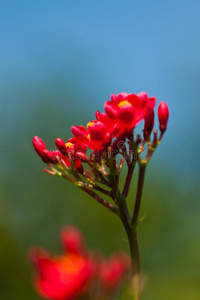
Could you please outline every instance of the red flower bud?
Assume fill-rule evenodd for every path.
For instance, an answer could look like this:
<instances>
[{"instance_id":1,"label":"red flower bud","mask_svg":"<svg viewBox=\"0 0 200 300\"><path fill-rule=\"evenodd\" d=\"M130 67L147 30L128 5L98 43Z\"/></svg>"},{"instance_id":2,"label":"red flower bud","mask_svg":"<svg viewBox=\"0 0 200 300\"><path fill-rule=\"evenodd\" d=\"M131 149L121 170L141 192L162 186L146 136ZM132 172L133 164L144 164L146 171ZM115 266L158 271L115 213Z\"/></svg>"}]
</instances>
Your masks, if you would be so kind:
<instances>
[{"instance_id":1,"label":"red flower bud","mask_svg":"<svg viewBox=\"0 0 200 300\"><path fill-rule=\"evenodd\" d=\"M64 154L67 152L66 144L65 144L64 140L60 139L62 138L58 138L55 140L55 144L59 151Z\"/></svg>"},{"instance_id":2,"label":"red flower bud","mask_svg":"<svg viewBox=\"0 0 200 300\"><path fill-rule=\"evenodd\" d=\"M159 104L158 111L158 115L160 127L159 127L161 132L164 133L167 127L167 125L169 114L169 109L167 104L165 104L167 103L163 101Z\"/></svg>"},{"instance_id":3,"label":"red flower bud","mask_svg":"<svg viewBox=\"0 0 200 300\"><path fill-rule=\"evenodd\" d=\"M69 160L66 156L61 153L60 159L62 159L67 167L71 167L70 161ZM62 161L61 160L61 162L62 162Z\"/></svg>"},{"instance_id":4,"label":"red flower bud","mask_svg":"<svg viewBox=\"0 0 200 300\"><path fill-rule=\"evenodd\" d=\"M48 160L45 156L43 152L43 150L46 150L46 146L42 139L37 136L36 135L33 139L33 145L36 151L43 161L46 163L48 162Z\"/></svg>"},{"instance_id":5,"label":"red flower bud","mask_svg":"<svg viewBox=\"0 0 200 300\"><path fill-rule=\"evenodd\" d=\"M50 152L52 151L46 149L44 151L43 149L43 154L44 156L47 161L47 162L55 164L57 163L56 154L55 152L57 151Z\"/></svg>"},{"instance_id":6,"label":"red flower bud","mask_svg":"<svg viewBox=\"0 0 200 300\"><path fill-rule=\"evenodd\" d=\"M70 162L69 159L58 150L54 151L52 151L45 149L44 151L43 149L43 154L45 158L47 161L48 162L53 164L57 164L58 163L57 156L59 157L59 160L63 160L65 164L69 167L70 166Z\"/></svg>"},{"instance_id":7,"label":"red flower bud","mask_svg":"<svg viewBox=\"0 0 200 300\"><path fill-rule=\"evenodd\" d=\"M76 154L76 159L78 159L84 162L88 162L89 160L89 159L86 154L82 151L77 151Z\"/></svg>"},{"instance_id":8,"label":"red flower bud","mask_svg":"<svg viewBox=\"0 0 200 300\"><path fill-rule=\"evenodd\" d=\"M144 119L145 120L144 127L144 137L145 139L149 137L153 129L154 125L154 111L153 109L148 112L147 113Z\"/></svg>"},{"instance_id":9,"label":"red flower bud","mask_svg":"<svg viewBox=\"0 0 200 300\"><path fill-rule=\"evenodd\" d=\"M78 173L82 174L84 170L84 168L83 168L81 160L76 160L75 162L75 166Z\"/></svg>"}]
</instances>

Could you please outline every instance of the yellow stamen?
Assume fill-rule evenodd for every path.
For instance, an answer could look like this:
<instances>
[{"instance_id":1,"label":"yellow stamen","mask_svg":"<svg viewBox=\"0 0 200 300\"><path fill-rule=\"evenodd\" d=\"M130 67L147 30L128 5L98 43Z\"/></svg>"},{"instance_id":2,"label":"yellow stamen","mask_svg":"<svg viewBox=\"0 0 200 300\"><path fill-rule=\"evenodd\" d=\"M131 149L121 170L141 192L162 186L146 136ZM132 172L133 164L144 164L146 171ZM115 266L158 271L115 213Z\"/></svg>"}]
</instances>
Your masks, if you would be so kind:
<instances>
[{"instance_id":1,"label":"yellow stamen","mask_svg":"<svg viewBox=\"0 0 200 300\"><path fill-rule=\"evenodd\" d=\"M68 142L65 144L67 148L70 148L74 145L72 143Z\"/></svg>"},{"instance_id":2,"label":"yellow stamen","mask_svg":"<svg viewBox=\"0 0 200 300\"><path fill-rule=\"evenodd\" d=\"M93 121L89 121L91 122L87 123L87 127L88 129L95 123Z\"/></svg>"},{"instance_id":3,"label":"yellow stamen","mask_svg":"<svg viewBox=\"0 0 200 300\"><path fill-rule=\"evenodd\" d=\"M125 100L121 101L118 105L119 109L120 108L124 106L131 106L131 103L129 101Z\"/></svg>"}]
</instances>

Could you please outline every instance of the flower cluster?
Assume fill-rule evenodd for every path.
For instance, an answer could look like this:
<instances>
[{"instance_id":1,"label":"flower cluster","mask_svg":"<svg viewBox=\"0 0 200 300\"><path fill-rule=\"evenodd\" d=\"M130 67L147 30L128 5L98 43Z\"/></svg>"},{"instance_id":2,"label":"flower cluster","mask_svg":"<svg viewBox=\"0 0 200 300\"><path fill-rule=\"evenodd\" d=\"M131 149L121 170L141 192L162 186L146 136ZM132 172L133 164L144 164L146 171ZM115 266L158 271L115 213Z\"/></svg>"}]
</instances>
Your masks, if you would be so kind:
<instances>
[{"instance_id":1,"label":"flower cluster","mask_svg":"<svg viewBox=\"0 0 200 300\"><path fill-rule=\"evenodd\" d=\"M61 232L61 240L64 252L64 254L59 256L52 256L42 249L37 247L32 248L30 252L30 258L36 268L36 272L34 280L34 284L39 294L47 299L56 300L69 300L78 299L83 296L88 299L94 293L93 299L99 299L103 294L105 299L111 299L114 294L118 291L120 286L130 270L130 261L128 255L124 253L117 253L106 260L98 253L98 255L93 252L88 252L84 245L83 237L80 231L76 227L70 226L66 226Z\"/></svg>"},{"instance_id":2,"label":"flower cluster","mask_svg":"<svg viewBox=\"0 0 200 300\"><path fill-rule=\"evenodd\" d=\"M72 172L76 171L77 172L84 175L86 180L88 179L88 171L84 172L83 161L91 166L91 164L95 161L101 164L101 160L106 158L108 151L114 156L118 153L127 154L124 144L128 140L132 147L129 152L136 150L137 146L141 145L138 152L141 152L145 143L149 141L150 136L154 126L154 108L156 101L156 97L150 97L144 92L142 92L137 95L133 94L121 93L117 95L111 94L111 100L106 102L104 106L105 111L104 113L96 112L96 120L91 121L88 123L86 128L83 126L72 126L71 129L73 136L66 142L60 138L55 139L55 144L58 150L52 151L48 150L42 139L36 136L33 139L33 145L36 151L43 161L49 165L51 171L45 170L47 172L53 175L58 175L52 165L53 164ZM165 102L161 102L158 109L158 116L160 125L161 137L166 129L169 113L168 107ZM139 135L136 140L137 145L133 145L133 130L138 123L144 119L143 141ZM159 142L156 141L153 146L155 148ZM154 133L156 140L157 138L157 130ZM86 152L90 154L88 158ZM129 157L126 154L126 159Z\"/></svg>"}]
</instances>

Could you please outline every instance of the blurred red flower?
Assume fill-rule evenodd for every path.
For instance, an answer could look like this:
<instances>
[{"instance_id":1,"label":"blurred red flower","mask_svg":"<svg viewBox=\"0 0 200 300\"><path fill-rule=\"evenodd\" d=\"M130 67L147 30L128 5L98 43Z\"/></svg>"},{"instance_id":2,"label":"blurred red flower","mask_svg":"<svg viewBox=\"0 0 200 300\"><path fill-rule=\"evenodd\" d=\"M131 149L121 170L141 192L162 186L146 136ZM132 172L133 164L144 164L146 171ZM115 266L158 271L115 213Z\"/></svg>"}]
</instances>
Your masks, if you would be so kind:
<instances>
[{"instance_id":1,"label":"blurred red flower","mask_svg":"<svg viewBox=\"0 0 200 300\"><path fill-rule=\"evenodd\" d=\"M84 292L89 283L94 271L94 263L92 258L89 254L82 252L84 247L81 233L75 227L69 226L64 229L61 234L63 246L67 251L64 255L58 256L51 256L42 249L37 247L31 249L30 253L30 257L37 270L34 282L37 290L43 297L55 300L72 300L78 295Z\"/></svg>"},{"instance_id":2,"label":"blurred red flower","mask_svg":"<svg viewBox=\"0 0 200 300\"><path fill-rule=\"evenodd\" d=\"M65 254L59 256L51 255L39 247L33 247L30 251L30 258L36 268L36 272L34 280L35 287L39 294L45 298L53 300L70 300L79 299L82 295L87 296L95 294L95 299L99 299L102 295L111 298L114 293L119 290L120 287L123 280L130 270L130 261L129 256L125 253L116 253L108 259L105 259L100 255L94 252L90 253L85 249L83 236L80 231L74 226L65 226L60 235L64 253Z\"/></svg>"}]
</instances>

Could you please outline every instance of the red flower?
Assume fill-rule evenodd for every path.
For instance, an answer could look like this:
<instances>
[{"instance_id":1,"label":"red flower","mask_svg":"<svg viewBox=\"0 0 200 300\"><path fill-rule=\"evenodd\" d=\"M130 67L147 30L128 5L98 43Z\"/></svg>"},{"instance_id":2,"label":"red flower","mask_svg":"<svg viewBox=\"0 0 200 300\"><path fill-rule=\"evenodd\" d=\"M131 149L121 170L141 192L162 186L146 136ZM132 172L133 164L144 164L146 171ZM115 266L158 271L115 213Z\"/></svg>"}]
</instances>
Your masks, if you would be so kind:
<instances>
[{"instance_id":1,"label":"red flower","mask_svg":"<svg viewBox=\"0 0 200 300\"><path fill-rule=\"evenodd\" d=\"M100 113L99 111L95 111L97 112L95 113L97 121L99 121L103 123L106 127L107 130L110 134L111 132L113 136L117 135L120 129L118 125L115 122L115 121L109 118L106 113Z\"/></svg>"},{"instance_id":2,"label":"red flower","mask_svg":"<svg viewBox=\"0 0 200 300\"><path fill-rule=\"evenodd\" d=\"M75 137L71 138L70 138L66 144L67 153L69 158L73 160L78 160L79 158L77 154L78 153L82 152L81 153L85 154L86 150L86 146L82 143L78 141Z\"/></svg>"},{"instance_id":3,"label":"red flower","mask_svg":"<svg viewBox=\"0 0 200 300\"><path fill-rule=\"evenodd\" d=\"M128 131L132 130L146 115L147 111L151 110L155 106L156 98L152 97L149 98L147 94L144 92L142 92L137 95L133 94L121 93L116 96L116 95L112 94L111 97L111 101L107 101L105 104L104 108L107 115L112 121L120 126L121 131L123 130Z\"/></svg>"},{"instance_id":4,"label":"red flower","mask_svg":"<svg viewBox=\"0 0 200 300\"><path fill-rule=\"evenodd\" d=\"M108 292L111 292L115 290L130 270L130 260L128 256L124 253L120 253L112 256L109 260L105 260L100 263L99 272L99 277L102 289Z\"/></svg>"},{"instance_id":5,"label":"red flower","mask_svg":"<svg viewBox=\"0 0 200 300\"><path fill-rule=\"evenodd\" d=\"M84 145L80 143L74 138L69 139L67 143L65 143L63 139L57 138L55 141L55 143L58 149L59 150L63 153L67 155L67 156L70 160L74 160L76 169L79 173L81 173L83 172L83 168L80 156L77 155L77 152L85 153L86 152L86 148Z\"/></svg>"},{"instance_id":6,"label":"red flower","mask_svg":"<svg viewBox=\"0 0 200 300\"><path fill-rule=\"evenodd\" d=\"M106 295L108 296L118 290L122 282L129 273L130 269L130 257L125 253L117 253L107 260L101 258L98 253L91 254L87 252L81 232L75 226L65 226L60 235L64 251L64 254L59 256L52 256L42 249L37 247L32 248L30 252L30 257L36 268L36 272L34 282L35 287L39 294L48 299L55 300L74 300L83 295L88 299L90 295L96 293L97 298L101 295ZM96 288L100 286L100 290Z\"/></svg>"},{"instance_id":7,"label":"red flower","mask_svg":"<svg viewBox=\"0 0 200 300\"><path fill-rule=\"evenodd\" d=\"M110 145L113 137L114 137L115 133L114 127L109 133L107 126L103 122L94 120L88 123L87 125L88 131L85 127L81 126L72 126L71 130L75 137L79 142L84 144L87 147L93 150L103 151L105 149Z\"/></svg>"},{"instance_id":8,"label":"red flower","mask_svg":"<svg viewBox=\"0 0 200 300\"><path fill-rule=\"evenodd\" d=\"M84 292L86 287L89 283L91 278L93 274L94 267L93 262L90 256L79 252L81 249L81 243L82 243L80 234L76 228L71 227L67 227L66 231L62 231L63 243L64 245L66 241L66 248L69 252L61 256L51 256L43 250L39 248L33 248L30 253L31 260L36 265L37 271L35 281L35 285L37 290L40 294L46 298L53 300L72 300L78 295Z\"/></svg>"}]
</instances>

